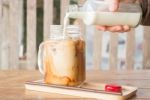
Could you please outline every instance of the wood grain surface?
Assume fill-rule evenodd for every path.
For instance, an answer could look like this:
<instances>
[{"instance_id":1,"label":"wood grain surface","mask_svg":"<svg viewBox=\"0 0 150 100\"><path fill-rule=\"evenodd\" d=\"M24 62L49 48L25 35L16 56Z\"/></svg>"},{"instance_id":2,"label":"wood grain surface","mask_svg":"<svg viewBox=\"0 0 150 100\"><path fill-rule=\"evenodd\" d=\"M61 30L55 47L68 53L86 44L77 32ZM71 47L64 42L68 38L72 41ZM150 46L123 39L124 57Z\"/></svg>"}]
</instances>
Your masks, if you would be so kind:
<instances>
[{"instance_id":1,"label":"wood grain surface","mask_svg":"<svg viewBox=\"0 0 150 100\"><path fill-rule=\"evenodd\" d=\"M110 33L110 42L109 49L110 47L109 56L109 64L110 70L117 70L118 59L117 61L118 57L118 34L116 33Z\"/></svg>"},{"instance_id":2,"label":"wood grain surface","mask_svg":"<svg viewBox=\"0 0 150 100\"><path fill-rule=\"evenodd\" d=\"M135 30L133 29L128 33L127 34L127 42L126 47L127 45L126 50L126 69L129 70L133 70L134 68L134 62L135 48Z\"/></svg>"},{"instance_id":3,"label":"wood grain surface","mask_svg":"<svg viewBox=\"0 0 150 100\"><path fill-rule=\"evenodd\" d=\"M150 40L150 31L149 33L150 29L148 26L145 26L144 29L144 35L143 48L143 58L144 56L143 60L144 58L143 63L144 69L149 69L150 67L150 44L149 46Z\"/></svg>"},{"instance_id":4,"label":"wood grain surface","mask_svg":"<svg viewBox=\"0 0 150 100\"><path fill-rule=\"evenodd\" d=\"M70 1L71 0L63 0L65 1L62 0L61 3L61 24L62 26L64 22L64 18L66 13L67 12Z\"/></svg>"},{"instance_id":5,"label":"wood grain surface","mask_svg":"<svg viewBox=\"0 0 150 100\"><path fill-rule=\"evenodd\" d=\"M9 71L0 71L0 100L19 100L23 99L23 100L27 99L34 100L40 99L41 100L56 99L54 100L61 98L73 100L73 99L86 100L96 100L94 99L84 98L70 96L66 95L54 94L49 93L37 92L33 91L25 90L24 84L26 81L30 81L42 79L42 78L41 74L37 71L22 71L13 70ZM92 70L94 71L87 71L87 81L89 82L93 82L100 83L98 82L105 83L114 83L124 85L136 86L139 88L136 96L131 99L132 100L150 100L150 71L146 70L148 71L140 70L142 71L128 71L110 72L96 71Z\"/></svg>"},{"instance_id":6,"label":"wood grain surface","mask_svg":"<svg viewBox=\"0 0 150 100\"><path fill-rule=\"evenodd\" d=\"M102 60L102 46L103 32L100 31L95 28L95 31L93 41L94 42L93 47L94 45L93 50L93 62L94 66L93 64L94 68L95 69L101 70L103 68L99 68L103 66L101 66Z\"/></svg>"},{"instance_id":7,"label":"wood grain surface","mask_svg":"<svg viewBox=\"0 0 150 100\"><path fill-rule=\"evenodd\" d=\"M1 51L1 57L0 61L1 59L1 65L0 63L1 69L8 69L9 67L10 61L9 57L10 51L10 38L12 37L9 37L9 31L10 33L9 29L10 31L9 23L9 19L8 21L9 17L9 5L8 1L4 0L1 0L1 16L0 21L1 19L0 23L1 21L1 26L0 31L1 29L0 33L1 31L0 35L1 39L1 49L0 47ZM3 34L4 33L6 34Z\"/></svg>"},{"instance_id":8,"label":"wood grain surface","mask_svg":"<svg viewBox=\"0 0 150 100\"><path fill-rule=\"evenodd\" d=\"M44 0L44 28L43 26L44 30L44 40L47 40L50 34L50 25L54 24L53 23L53 15L52 17L53 13L53 0Z\"/></svg>"},{"instance_id":9,"label":"wood grain surface","mask_svg":"<svg viewBox=\"0 0 150 100\"><path fill-rule=\"evenodd\" d=\"M0 23L0 33L2 33L2 0L0 0L0 20L1 18ZM1 44L2 46L2 37L0 35L0 66L2 62L1 61L1 53L2 49L1 51L2 47Z\"/></svg>"},{"instance_id":10,"label":"wood grain surface","mask_svg":"<svg viewBox=\"0 0 150 100\"><path fill-rule=\"evenodd\" d=\"M37 14L36 12L36 8L37 0L34 0L30 1L32 0L27 0L27 62L28 66L33 66L31 67L27 67L27 69L35 69L36 65L36 37L35 39L36 35L36 27L37 29L36 24L37 26L36 17L37 19L36 15Z\"/></svg>"}]
</instances>

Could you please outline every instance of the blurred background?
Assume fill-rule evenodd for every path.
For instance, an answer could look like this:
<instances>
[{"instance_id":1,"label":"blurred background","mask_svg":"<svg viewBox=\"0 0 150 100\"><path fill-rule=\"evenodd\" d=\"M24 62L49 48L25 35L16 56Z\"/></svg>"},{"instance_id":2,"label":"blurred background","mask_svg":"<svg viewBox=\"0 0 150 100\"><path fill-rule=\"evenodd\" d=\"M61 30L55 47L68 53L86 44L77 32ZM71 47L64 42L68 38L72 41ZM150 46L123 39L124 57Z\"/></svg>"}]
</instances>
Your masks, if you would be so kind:
<instances>
[{"instance_id":1,"label":"blurred background","mask_svg":"<svg viewBox=\"0 0 150 100\"><path fill-rule=\"evenodd\" d=\"M44 0L29 0L33 2L29 2L26 0L12 0L15 1L9 0L2 0L0 1L1 7L0 11L1 9L0 15L1 13L0 21L1 25L0 30L0 69L37 69L37 53L39 45L42 41L44 41L44 10ZM111 33L107 32L103 33L102 37L102 45L101 54L102 58L97 60L98 65L94 65L95 62L93 56L95 52L94 48L95 40L95 27L93 26L84 26L86 27L84 33L86 37L86 61L87 69L89 69L93 67L94 66L100 67L104 70L108 70L110 66L109 66L110 36ZM144 27L142 26L138 26L134 31L134 51L132 55L135 57L133 57L134 63L134 69L142 69L143 67L143 47ZM127 35L131 33L118 33L117 58L117 67L120 69L125 69L126 67L127 39ZM62 18L61 14L63 10L62 9L62 3L65 3L64 4L68 1L69 1L69 4L76 4L80 3L78 2L83 0L50 0L48 1L54 4L48 4L50 5L48 6L53 5L52 10L53 11L51 16L53 16L52 23L57 25L61 24L61 18ZM37 23L34 27L32 23ZM64 10L68 7L64 6ZM47 10L47 14L51 12ZM12 23L17 23L15 24L10 24ZM29 35L33 34L34 35L30 36ZM15 18L17 19L19 20L15 20ZM30 25L27 24L31 23ZM50 24L49 26L46 27L50 27ZM30 44L30 46L27 45ZM27 15L29 14L30 16Z\"/></svg>"}]
</instances>

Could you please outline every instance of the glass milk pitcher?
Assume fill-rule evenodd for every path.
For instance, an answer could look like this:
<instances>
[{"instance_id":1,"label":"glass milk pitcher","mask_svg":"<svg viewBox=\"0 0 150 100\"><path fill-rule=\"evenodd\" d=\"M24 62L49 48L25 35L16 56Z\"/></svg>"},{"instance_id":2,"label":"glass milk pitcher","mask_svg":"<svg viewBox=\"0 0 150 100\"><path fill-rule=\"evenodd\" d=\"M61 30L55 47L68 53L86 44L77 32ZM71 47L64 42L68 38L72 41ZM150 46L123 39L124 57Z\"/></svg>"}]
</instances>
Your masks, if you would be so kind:
<instances>
[{"instance_id":1,"label":"glass milk pitcher","mask_svg":"<svg viewBox=\"0 0 150 100\"><path fill-rule=\"evenodd\" d=\"M83 6L79 7L78 5L71 5L69 6L69 10L67 14L68 18L82 19L85 24L88 25L103 25L107 26L122 25L129 25L130 27L134 27L138 26L141 20L142 16L142 12L140 4L136 3L129 3L121 2L117 11L115 12L110 12L109 10L109 6L108 2L105 1L107 0L86 0L86 1Z\"/></svg>"},{"instance_id":2,"label":"glass milk pitcher","mask_svg":"<svg viewBox=\"0 0 150 100\"><path fill-rule=\"evenodd\" d=\"M82 38L80 34L76 31L78 33L72 33L77 35L75 36L77 37L71 37L73 36L68 34L70 34L69 30L65 36L63 36L62 32L63 34L62 26L58 25L52 25L51 28L51 35L48 40L40 44L39 48L38 57L38 64L39 70L44 76L44 82L48 84L52 84L70 86L76 86L81 84L85 79L85 42Z\"/></svg>"}]
</instances>

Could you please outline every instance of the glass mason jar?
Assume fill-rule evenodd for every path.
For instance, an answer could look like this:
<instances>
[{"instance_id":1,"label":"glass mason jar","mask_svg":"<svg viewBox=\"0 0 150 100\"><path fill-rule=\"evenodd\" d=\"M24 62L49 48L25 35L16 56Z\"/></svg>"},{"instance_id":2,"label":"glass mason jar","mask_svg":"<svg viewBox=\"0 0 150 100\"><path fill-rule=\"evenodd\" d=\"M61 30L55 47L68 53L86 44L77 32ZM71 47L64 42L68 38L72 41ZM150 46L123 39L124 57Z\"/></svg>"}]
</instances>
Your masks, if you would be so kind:
<instances>
[{"instance_id":1,"label":"glass mason jar","mask_svg":"<svg viewBox=\"0 0 150 100\"><path fill-rule=\"evenodd\" d=\"M77 34L79 34L74 37L71 36L69 31L67 31L67 35L63 36L62 32L63 34L62 26L58 25L52 25L51 28L51 35L48 40L40 44L39 48L38 57L38 64L39 70L43 75L44 73L44 82L48 84L52 84L70 86L76 86L81 84L85 79L85 44L84 40L80 37L79 33L75 33Z\"/></svg>"}]
</instances>

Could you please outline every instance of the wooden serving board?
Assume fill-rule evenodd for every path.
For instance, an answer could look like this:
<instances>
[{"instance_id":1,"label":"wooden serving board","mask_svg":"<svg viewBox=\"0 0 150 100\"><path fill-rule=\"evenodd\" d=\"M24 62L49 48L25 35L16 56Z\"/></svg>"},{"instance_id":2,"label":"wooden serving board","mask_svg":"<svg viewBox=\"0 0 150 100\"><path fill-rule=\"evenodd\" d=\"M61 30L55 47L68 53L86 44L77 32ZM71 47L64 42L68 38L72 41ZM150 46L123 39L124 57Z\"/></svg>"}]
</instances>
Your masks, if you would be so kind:
<instances>
[{"instance_id":1,"label":"wooden serving board","mask_svg":"<svg viewBox=\"0 0 150 100\"><path fill-rule=\"evenodd\" d=\"M136 94L138 88L136 87L126 86L122 86L123 90L122 89L122 93L120 93L108 92L104 91L104 88L106 84L98 83L90 83L86 82L77 87L70 87L64 86L50 85L46 84L41 80L37 80L39 81L34 81L26 82L25 84L25 88L29 90L41 91L42 92L56 93L68 95L77 96L88 98L95 98L105 100L126 100L130 98Z\"/></svg>"}]
</instances>

